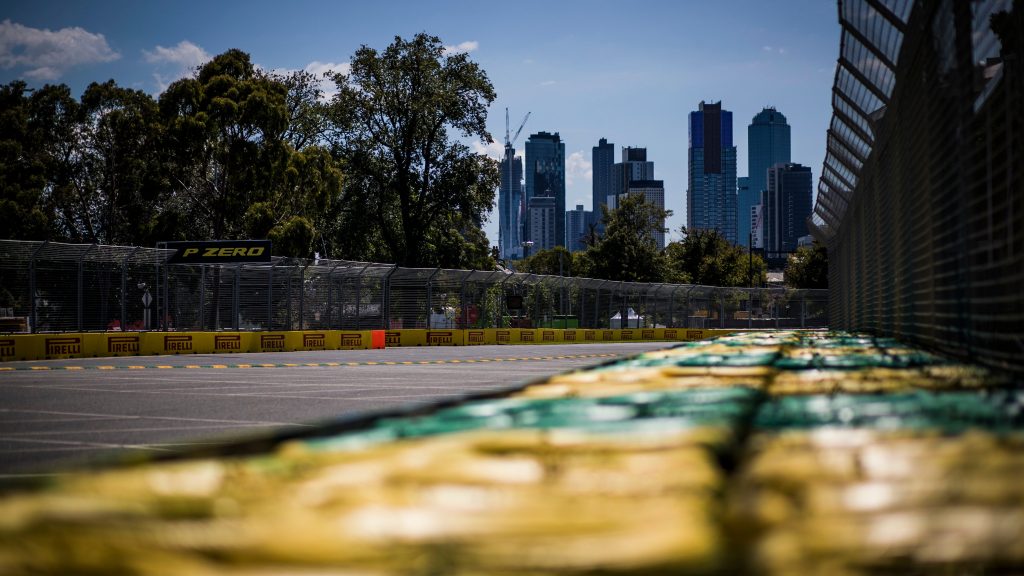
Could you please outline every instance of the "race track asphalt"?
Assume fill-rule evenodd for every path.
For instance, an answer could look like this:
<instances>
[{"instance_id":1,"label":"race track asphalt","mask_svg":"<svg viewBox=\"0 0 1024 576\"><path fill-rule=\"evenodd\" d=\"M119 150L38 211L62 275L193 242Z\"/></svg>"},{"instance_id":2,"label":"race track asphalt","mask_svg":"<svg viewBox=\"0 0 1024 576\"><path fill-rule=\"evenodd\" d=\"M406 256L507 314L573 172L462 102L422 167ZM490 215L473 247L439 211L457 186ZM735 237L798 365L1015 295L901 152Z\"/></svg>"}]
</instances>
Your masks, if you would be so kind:
<instances>
[{"instance_id":1,"label":"race track asphalt","mask_svg":"<svg viewBox=\"0 0 1024 576\"><path fill-rule=\"evenodd\" d=\"M103 358L0 363L0 480L46 474L139 454L157 455L265 433L288 433L354 414L394 409L516 387L531 380L668 346L668 342L599 344L396 348L369 350Z\"/></svg>"}]
</instances>

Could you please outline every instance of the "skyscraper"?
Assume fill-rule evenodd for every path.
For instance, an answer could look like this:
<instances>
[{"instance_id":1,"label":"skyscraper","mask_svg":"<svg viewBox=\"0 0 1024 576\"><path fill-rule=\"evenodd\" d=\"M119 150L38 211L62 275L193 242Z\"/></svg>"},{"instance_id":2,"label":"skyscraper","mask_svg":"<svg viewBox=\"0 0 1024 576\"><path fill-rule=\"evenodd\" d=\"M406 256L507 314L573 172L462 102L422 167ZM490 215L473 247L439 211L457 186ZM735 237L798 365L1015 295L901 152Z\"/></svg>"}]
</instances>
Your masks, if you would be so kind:
<instances>
[{"instance_id":1,"label":"skyscraper","mask_svg":"<svg viewBox=\"0 0 1024 576\"><path fill-rule=\"evenodd\" d=\"M721 103L706 103L702 100L698 110L689 114L689 166L687 200L687 228L692 229L713 229L718 231L729 241L735 243L737 234L736 171L736 149L733 144L732 113L721 108Z\"/></svg>"},{"instance_id":2,"label":"skyscraper","mask_svg":"<svg viewBox=\"0 0 1024 576\"><path fill-rule=\"evenodd\" d=\"M544 238L553 238L554 245L562 245L565 241L565 146L558 133L539 132L530 136L525 145L526 164L525 169L525 192L523 205L527 210L524 226L525 236L522 240L530 240L534 242L534 249L539 249L538 238L531 237L537 229L529 220L532 216L532 207L531 200L536 197L550 197L554 199L554 214L559 215L546 220L546 226L553 226L550 236L543 234ZM545 209L550 203L543 202Z\"/></svg>"},{"instance_id":3,"label":"skyscraper","mask_svg":"<svg viewBox=\"0 0 1024 576\"><path fill-rule=\"evenodd\" d=\"M646 202L654 205L661 209L665 208L665 197L664 182L661 180L634 180L629 183L625 195L643 195ZM663 218L659 223L659 231L653 232L652 235L658 249L665 249L665 223Z\"/></svg>"},{"instance_id":4,"label":"skyscraper","mask_svg":"<svg viewBox=\"0 0 1024 576\"><path fill-rule=\"evenodd\" d=\"M500 257L505 259L518 258L522 254L521 241L521 230L520 219L522 212L521 204L522 198L522 157L514 155L514 149L507 145L505 149L505 156L501 164L498 210L499 214L499 243Z\"/></svg>"},{"instance_id":5,"label":"skyscraper","mask_svg":"<svg viewBox=\"0 0 1024 576\"><path fill-rule=\"evenodd\" d=\"M749 219L745 216L750 212L752 206L760 203L761 192L767 189L767 170L777 164L791 162L791 130L784 115L771 107L766 107L755 116L748 128L748 185L746 190L739 189L737 201L738 210L737 231L737 242L743 245L747 245L750 229Z\"/></svg>"},{"instance_id":6,"label":"skyscraper","mask_svg":"<svg viewBox=\"0 0 1024 576\"><path fill-rule=\"evenodd\" d=\"M767 189L762 192L762 230L763 244L769 264L774 260L778 263L784 261L785 253L797 250L799 238L808 234L806 221L812 211L812 177L810 168L796 163L779 163L767 170Z\"/></svg>"},{"instance_id":7,"label":"skyscraper","mask_svg":"<svg viewBox=\"0 0 1024 576\"><path fill-rule=\"evenodd\" d=\"M652 161L647 161L646 148L623 147L621 153L622 161L613 165L612 170L611 195L619 195L627 192L630 182L638 180L650 180L654 178L654 167Z\"/></svg>"},{"instance_id":8,"label":"skyscraper","mask_svg":"<svg viewBox=\"0 0 1024 576\"><path fill-rule=\"evenodd\" d=\"M597 146L592 148L592 218L599 224L602 216L601 205L607 203L607 197L612 194L612 167L614 163L614 144L608 142L605 138L601 138Z\"/></svg>"},{"instance_id":9,"label":"skyscraper","mask_svg":"<svg viewBox=\"0 0 1024 576\"><path fill-rule=\"evenodd\" d=\"M583 239L587 231L587 221L592 212L583 210L583 205L577 204L574 210L570 210L565 212L566 224L566 248L571 252L581 251L585 249Z\"/></svg>"}]
</instances>

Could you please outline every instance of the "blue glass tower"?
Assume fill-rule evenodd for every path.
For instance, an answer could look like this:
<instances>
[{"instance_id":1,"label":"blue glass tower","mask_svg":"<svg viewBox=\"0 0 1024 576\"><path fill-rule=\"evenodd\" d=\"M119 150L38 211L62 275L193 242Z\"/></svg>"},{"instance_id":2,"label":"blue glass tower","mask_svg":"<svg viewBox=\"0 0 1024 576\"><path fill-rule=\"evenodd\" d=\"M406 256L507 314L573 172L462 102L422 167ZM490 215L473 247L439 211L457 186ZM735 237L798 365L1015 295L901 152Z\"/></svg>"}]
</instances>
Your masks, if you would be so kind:
<instances>
[{"instance_id":1,"label":"blue glass tower","mask_svg":"<svg viewBox=\"0 0 1024 576\"><path fill-rule=\"evenodd\" d=\"M752 206L760 203L762 191L767 190L767 172L772 166L791 162L791 143L790 136L791 130L784 115L771 107L766 107L754 117L748 128L748 184L745 190L741 189L738 194L737 204L738 206L737 239L740 244L747 245L750 231L749 214Z\"/></svg>"},{"instance_id":2,"label":"blue glass tower","mask_svg":"<svg viewBox=\"0 0 1024 576\"><path fill-rule=\"evenodd\" d=\"M528 211L532 198L549 196L554 198L554 208L558 218L552 218L549 225L554 226L553 235L555 245L565 245L565 146L558 133L539 132L530 136L525 145L525 186L523 205ZM523 240L538 241L532 237L533 225L529 222L530 214L526 211Z\"/></svg>"},{"instance_id":3,"label":"blue glass tower","mask_svg":"<svg viewBox=\"0 0 1024 576\"><path fill-rule=\"evenodd\" d=\"M733 144L732 113L722 109L720 101L712 104L701 101L698 111L689 113L689 166L687 198L687 227L692 230L701 229L718 231L733 244L737 241L736 149Z\"/></svg>"}]
</instances>

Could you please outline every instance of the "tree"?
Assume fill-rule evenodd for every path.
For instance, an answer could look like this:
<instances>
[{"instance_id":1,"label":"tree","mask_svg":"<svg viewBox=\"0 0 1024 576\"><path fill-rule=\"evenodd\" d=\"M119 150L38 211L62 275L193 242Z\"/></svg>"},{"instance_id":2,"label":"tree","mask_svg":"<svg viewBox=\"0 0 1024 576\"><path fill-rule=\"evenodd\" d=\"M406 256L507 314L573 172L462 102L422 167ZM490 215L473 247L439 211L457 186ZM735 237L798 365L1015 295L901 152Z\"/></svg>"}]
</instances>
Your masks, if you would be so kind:
<instances>
[{"instance_id":1,"label":"tree","mask_svg":"<svg viewBox=\"0 0 1024 576\"><path fill-rule=\"evenodd\" d=\"M485 72L464 53L447 54L439 38L421 33L408 40L398 37L382 52L364 45L352 56L350 73L331 76L339 89L332 102L332 123L337 136L333 148L344 160L349 177L345 190L346 202L362 211L349 217L348 232L378 238L385 253L376 255L404 266L473 265L464 259L470 254L489 253L482 235L476 233L492 205L499 178L496 161L471 153L468 147L450 138L453 132L491 142L485 126L488 105L495 99L495 92Z\"/></svg>"},{"instance_id":2,"label":"tree","mask_svg":"<svg viewBox=\"0 0 1024 576\"><path fill-rule=\"evenodd\" d=\"M41 140L30 126L29 90L23 81L18 80L0 87L0 183L0 233L4 238L30 240L44 240L50 238L50 213L43 199L43 191L46 184L46 172L41 153Z\"/></svg>"},{"instance_id":3,"label":"tree","mask_svg":"<svg viewBox=\"0 0 1024 576\"><path fill-rule=\"evenodd\" d=\"M573 254L563 246L557 246L550 249L543 249L517 262L516 267L517 272L557 276L575 276L579 272L573 268L575 260Z\"/></svg>"},{"instance_id":4,"label":"tree","mask_svg":"<svg viewBox=\"0 0 1024 576\"><path fill-rule=\"evenodd\" d=\"M716 230L697 229L689 232L684 226L681 230L684 240L672 243L665 249L669 265L668 281L679 283L687 283L711 286L732 286L741 287L750 286L751 278L755 286L763 285L766 280L766 265L759 255L751 255L741 247L731 244Z\"/></svg>"},{"instance_id":5,"label":"tree","mask_svg":"<svg viewBox=\"0 0 1024 576\"><path fill-rule=\"evenodd\" d=\"M671 215L671 211L665 210L647 202L641 194L625 196L620 201L617 209L609 211L604 205L602 220L605 226L605 234L586 250L586 274L593 277L610 280L641 282L661 282L666 274L666 262L653 237L654 232L662 231L663 222Z\"/></svg>"},{"instance_id":6,"label":"tree","mask_svg":"<svg viewBox=\"0 0 1024 576\"><path fill-rule=\"evenodd\" d=\"M800 289L828 289L828 263L827 248L815 240L812 246L799 247L795 253L789 255L784 272L784 279L787 286Z\"/></svg>"}]
</instances>

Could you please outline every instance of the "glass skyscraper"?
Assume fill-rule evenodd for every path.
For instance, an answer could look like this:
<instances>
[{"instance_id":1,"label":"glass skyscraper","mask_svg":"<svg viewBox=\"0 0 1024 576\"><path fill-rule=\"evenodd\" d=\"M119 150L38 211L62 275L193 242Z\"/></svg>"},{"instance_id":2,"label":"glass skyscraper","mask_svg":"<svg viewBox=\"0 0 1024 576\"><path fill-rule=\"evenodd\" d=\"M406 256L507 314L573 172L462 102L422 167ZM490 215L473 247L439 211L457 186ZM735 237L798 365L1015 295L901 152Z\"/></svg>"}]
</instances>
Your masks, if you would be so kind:
<instances>
[{"instance_id":1,"label":"glass skyscraper","mask_svg":"<svg viewBox=\"0 0 1024 576\"><path fill-rule=\"evenodd\" d=\"M739 189L737 203L738 207L737 236L738 243L747 246L750 229L749 215L752 206L760 203L762 191L767 190L767 170L777 164L791 163L791 152L790 127L785 116L772 107L766 107L754 117L748 128L748 179L746 189Z\"/></svg>"},{"instance_id":2,"label":"glass skyscraper","mask_svg":"<svg viewBox=\"0 0 1024 576\"><path fill-rule=\"evenodd\" d=\"M520 217L523 211L522 205L522 158L515 155L512 146L505 146L505 157L501 164L501 168L498 208L499 214L499 236L500 258L510 259L519 257L522 252L520 235L521 231Z\"/></svg>"},{"instance_id":3,"label":"glass skyscraper","mask_svg":"<svg viewBox=\"0 0 1024 576\"><path fill-rule=\"evenodd\" d=\"M701 101L698 111L689 113L689 167L687 197L687 227L692 230L699 229L718 230L729 242L737 242L736 150L733 144L732 113L722 109L720 101L712 104Z\"/></svg>"},{"instance_id":4,"label":"glass skyscraper","mask_svg":"<svg viewBox=\"0 0 1024 576\"><path fill-rule=\"evenodd\" d=\"M523 205L527 210L523 225L525 234L523 239L538 242L537 238L532 237L537 229L529 220L533 206L530 201L535 197L550 197L554 199L554 212L558 217L547 219L545 225L553 227L549 236L545 230L543 238L554 238L554 245L565 245L565 146L558 133L539 132L530 136L525 145L525 193ZM546 207L548 202L542 203Z\"/></svg>"},{"instance_id":5,"label":"glass skyscraper","mask_svg":"<svg viewBox=\"0 0 1024 576\"><path fill-rule=\"evenodd\" d=\"M606 138L601 138L597 146L592 148L592 217L596 222L600 222L602 216L601 205L607 203L607 197L612 194L612 167L614 163L614 144L608 142Z\"/></svg>"},{"instance_id":6,"label":"glass skyscraper","mask_svg":"<svg viewBox=\"0 0 1024 576\"><path fill-rule=\"evenodd\" d=\"M808 234L807 220L812 210L812 176L810 168L799 164L790 163L780 164L769 167L767 174L767 187L762 193L762 230L763 246L770 265L784 263L785 255L797 249L799 238Z\"/></svg>"}]
</instances>

